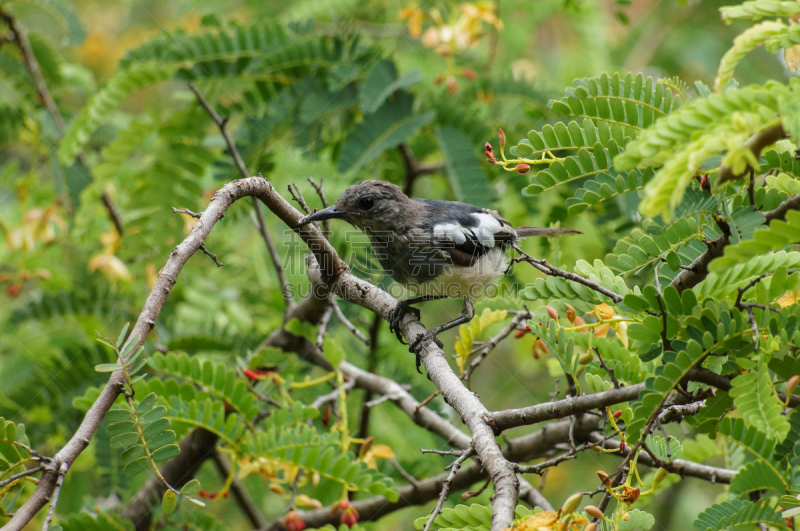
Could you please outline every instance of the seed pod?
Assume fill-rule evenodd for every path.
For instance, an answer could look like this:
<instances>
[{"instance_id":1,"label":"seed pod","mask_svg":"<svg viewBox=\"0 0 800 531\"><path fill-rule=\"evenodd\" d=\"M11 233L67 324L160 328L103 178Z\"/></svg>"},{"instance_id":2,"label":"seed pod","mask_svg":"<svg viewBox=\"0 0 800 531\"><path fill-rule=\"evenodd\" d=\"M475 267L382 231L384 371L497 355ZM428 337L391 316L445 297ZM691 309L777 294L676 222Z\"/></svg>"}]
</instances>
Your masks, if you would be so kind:
<instances>
[{"instance_id":1,"label":"seed pod","mask_svg":"<svg viewBox=\"0 0 800 531\"><path fill-rule=\"evenodd\" d=\"M562 514L567 514L574 513L579 507L581 502L584 495L582 491L578 493L574 494L567 499L562 506L561 510Z\"/></svg>"},{"instance_id":2,"label":"seed pod","mask_svg":"<svg viewBox=\"0 0 800 531\"><path fill-rule=\"evenodd\" d=\"M588 515L594 518L604 519L604 514L599 508L595 506L590 505L585 507L584 508L584 512Z\"/></svg>"},{"instance_id":3,"label":"seed pod","mask_svg":"<svg viewBox=\"0 0 800 531\"><path fill-rule=\"evenodd\" d=\"M575 320L577 315L575 310L574 307L566 303L564 304L566 311L566 316L570 323L574 325L575 324Z\"/></svg>"},{"instance_id":4,"label":"seed pod","mask_svg":"<svg viewBox=\"0 0 800 531\"><path fill-rule=\"evenodd\" d=\"M791 396L800 383L800 376L794 375L787 381L786 388L786 392L787 396Z\"/></svg>"},{"instance_id":5,"label":"seed pod","mask_svg":"<svg viewBox=\"0 0 800 531\"><path fill-rule=\"evenodd\" d=\"M670 472L663 468L659 468L656 473L653 482L652 489L656 489L661 482L668 476Z\"/></svg>"},{"instance_id":6,"label":"seed pod","mask_svg":"<svg viewBox=\"0 0 800 531\"><path fill-rule=\"evenodd\" d=\"M527 173L530 169L530 166L527 164L520 164L515 167L515 168L518 173L523 174Z\"/></svg>"}]
</instances>

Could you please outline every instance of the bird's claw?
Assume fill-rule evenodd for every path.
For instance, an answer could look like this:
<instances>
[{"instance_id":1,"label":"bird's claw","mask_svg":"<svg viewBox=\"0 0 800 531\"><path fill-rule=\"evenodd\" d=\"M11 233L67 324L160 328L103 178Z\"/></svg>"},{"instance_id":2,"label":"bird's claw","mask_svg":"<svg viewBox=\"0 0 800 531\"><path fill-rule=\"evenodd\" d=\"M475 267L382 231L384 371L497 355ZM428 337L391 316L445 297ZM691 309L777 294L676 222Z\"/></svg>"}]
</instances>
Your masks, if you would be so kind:
<instances>
[{"instance_id":1,"label":"bird's claw","mask_svg":"<svg viewBox=\"0 0 800 531\"><path fill-rule=\"evenodd\" d=\"M444 346L443 342L438 339L436 330L429 330L423 334L419 334L414 342L410 346L409 351L415 354L416 369L421 375L421 354L422 346L433 340L439 348L443 348Z\"/></svg>"},{"instance_id":2,"label":"bird's claw","mask_svg":"<svg viewBox=\"0 0 800 531\"><path fill-rule=\"evenodd\" d=\"M420 319L420 313L419 309L413 307L405 301L399 301L397 305L392 310L389 317L389 331L394 332L398 340L402 344L408 344L403 337L400 330L400 323L407 312L410 313L418 320Z\"/></svg>"}]
</instances>

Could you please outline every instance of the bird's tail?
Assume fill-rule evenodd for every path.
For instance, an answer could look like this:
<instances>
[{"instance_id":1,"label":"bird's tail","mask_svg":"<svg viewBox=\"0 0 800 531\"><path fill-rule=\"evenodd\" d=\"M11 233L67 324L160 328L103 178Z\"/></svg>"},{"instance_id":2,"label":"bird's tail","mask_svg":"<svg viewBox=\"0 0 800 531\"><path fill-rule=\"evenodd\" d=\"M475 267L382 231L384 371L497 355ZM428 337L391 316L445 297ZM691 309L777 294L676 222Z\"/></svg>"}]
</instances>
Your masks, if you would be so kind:
<instances>
[{"instance_id":1,"label":"bird's tail","mask_svg":"<svg viewBox=\"0 0 800 531\"><path fill-rule=\"evenodd\" d=\"M516 227L515 229L519 238L523 238L533 236L558 236L572 234L582 234L581 232L573 229L565 228L555 228L533 227L524 227Z\"/></svg>"}]
</instances>

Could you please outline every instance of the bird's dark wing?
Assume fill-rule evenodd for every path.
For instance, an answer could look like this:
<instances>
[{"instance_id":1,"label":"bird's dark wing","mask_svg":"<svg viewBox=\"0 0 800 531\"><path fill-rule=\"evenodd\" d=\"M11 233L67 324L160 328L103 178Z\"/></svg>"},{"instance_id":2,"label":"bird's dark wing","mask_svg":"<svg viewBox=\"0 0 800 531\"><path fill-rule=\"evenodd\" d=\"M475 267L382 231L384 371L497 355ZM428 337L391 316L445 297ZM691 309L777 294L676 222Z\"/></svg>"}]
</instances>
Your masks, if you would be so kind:
<instances>
[{"instance_id":1,"label":"bird's dark wing","mask_svg":"<svg viewBox=\"0 0 800 531\"><path fill-rule=\"evenodd\" d=\"M449 255L455 265L470 266L479 258L495 247L515 238L516 233L511 225L494 212L478 208L467 204L447 201L417 200L426 206L426 220L422 228L434 246Z\"/></svg>"}]
</instances>

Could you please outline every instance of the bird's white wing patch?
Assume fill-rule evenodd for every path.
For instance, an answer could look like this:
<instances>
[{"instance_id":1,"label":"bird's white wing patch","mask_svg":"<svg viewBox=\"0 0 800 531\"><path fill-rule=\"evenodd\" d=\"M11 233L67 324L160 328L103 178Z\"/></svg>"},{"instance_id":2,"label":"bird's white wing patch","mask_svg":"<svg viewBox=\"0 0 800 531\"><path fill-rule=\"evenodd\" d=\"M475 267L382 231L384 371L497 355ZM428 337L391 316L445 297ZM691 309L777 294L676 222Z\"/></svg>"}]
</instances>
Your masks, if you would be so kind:
<instances>
[{"instance_id":1,"label":"bird's white wing patch","mask_svg":"<svg viewBox=\"0 0 800 531\"><path fill-rule=\"evenodd\" d=\"M473 213L472 216L476 217L479 222L478 226L473 228L472 231L480 243L486 247L491 248L495 246L495 234L502 232L508 232L506 227L500 221L490 214L482 213Z\"/></svg>"},{"instance_id":2,"label":"bird's white wing patch","mask_svg":"<svg viewBox=\"0 0 800 531\"><path fill-rule=\"evenodd\" d=\"M464 232L465 228L456 223L445 223L443 224L435 225L433 228L433 234L434 240L445 241L450 241L458 245L465 243L467 238Z\"/></svg>"}]
</instances>

